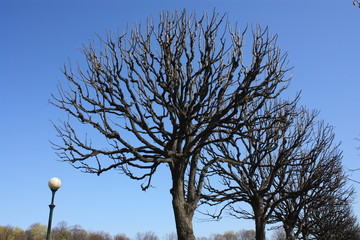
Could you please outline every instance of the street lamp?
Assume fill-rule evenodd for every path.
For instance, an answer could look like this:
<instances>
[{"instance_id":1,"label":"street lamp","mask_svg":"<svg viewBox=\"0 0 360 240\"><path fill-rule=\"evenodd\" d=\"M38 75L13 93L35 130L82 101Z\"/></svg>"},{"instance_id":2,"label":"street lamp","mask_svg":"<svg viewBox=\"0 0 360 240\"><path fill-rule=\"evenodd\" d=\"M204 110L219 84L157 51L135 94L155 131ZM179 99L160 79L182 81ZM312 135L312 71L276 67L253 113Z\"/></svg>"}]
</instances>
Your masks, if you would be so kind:
<instances>
[{"instance_id":1,"label":"street lamp","mask_svg":"<svg viewBox=\"0 0 360 240\"><path fill-rule=\"evenodd\" d=\"M49 180L48 185L50 189L52 192L52 198L50 206L49 204L50 209L48 225L47 234L46 240L50 240L51 226L52 221L53 209L55 208L54 201L55 193L61 186L61 182L59 178L54 177Z\"/></svg>"}]
</instances>

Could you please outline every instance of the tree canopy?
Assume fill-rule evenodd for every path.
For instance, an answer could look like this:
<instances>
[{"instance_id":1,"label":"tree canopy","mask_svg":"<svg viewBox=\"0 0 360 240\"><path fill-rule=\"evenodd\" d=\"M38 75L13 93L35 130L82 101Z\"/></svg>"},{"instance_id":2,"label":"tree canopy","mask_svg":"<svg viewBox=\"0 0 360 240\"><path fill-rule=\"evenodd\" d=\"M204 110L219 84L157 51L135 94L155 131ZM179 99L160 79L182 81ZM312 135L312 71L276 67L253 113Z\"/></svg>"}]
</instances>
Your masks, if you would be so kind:
<instances>
[{"instance_id":1,"label":"tree canopy","mask_svg":"<svg viewBox=\"0 0 360 240\"><path fill-rule=\"evenodd\" d=\"M61 159L86 172L100 174L111 169L118 169L133 179L146 181L142 186L144 190L149 188L152 177L160 164L168 164L172 179L173 206L179 239L193 240L192 219L202 195L202 189L209 167L215 162L228 160L224 158L203 158L204 149L216 143L227 141L232 132L238 131L264 104L267 100L276 98L285 88L289 80L286 56L276 44L278 36L270 34L267 28L263 29L258 27L252 31L252 45L247 47L244 40L248 29L242 31L226 22L225 16L215 12L198 17L194 13L188 14L185 10L181 12L162 12L158 23L149 20L144 30L139 25L119 36L110 33L105 39L100 39L101 44L97 47L93 41L83 48L86 65L80 65L75 69L70 66L64 66L63 71L68 83L59 86L59 95L53 95L53 104L68 113L72 118L55 127L63 143L55 145ZM98 134L90 139L83 137L78 133L87 126L92 127ZM78 120L81 126L74 124L71 119ZM99 143L101 138L105 141Z\"/></svg>"},{"instance_id":2,"label":"tree canopy","mask_svg":"<svg viewBox=\"0 0 360 240\"><path fill-rule=\"evenodd\" d=\"M110 170L118 170L132 179L142 181L141 188L146 191L151 185L153 177L160 165L166 165L170 173L172 201L178 240L196 240L191 223L196 209L201 203L229 205L233 214L251 216L256 221L256 240L265 240L265 225L271 221L282 221L275 217L275 208L286 200L301 198L309 192L316 192L332 178L343 179L340 150L333 143L332 128L315 120L316 114L297 105L299 95L289 100L280 99L290 80L287 54L282 52L277 44L277 35L270 34L268 28L256 27L250 30L246 27L242 30L226 21L226 16L215 12L200 16L185 11L161 12L159 20L149 20L144 28L139 25L121 34L110 33L84 46L82 50L84 61L75 67L70 63L62 67L66 82L60 84L58 94L53 94L52 104L70 115L67 119L55 125L61 142L54 144L60 159L85 172L99 175ZM246 213L232 206L241 201L249 203L253 209L253 213ZM221 178L222 187L212 185L215 178ZM250 44L244 41L251 38Z\"/></svg>"}]
</instances>

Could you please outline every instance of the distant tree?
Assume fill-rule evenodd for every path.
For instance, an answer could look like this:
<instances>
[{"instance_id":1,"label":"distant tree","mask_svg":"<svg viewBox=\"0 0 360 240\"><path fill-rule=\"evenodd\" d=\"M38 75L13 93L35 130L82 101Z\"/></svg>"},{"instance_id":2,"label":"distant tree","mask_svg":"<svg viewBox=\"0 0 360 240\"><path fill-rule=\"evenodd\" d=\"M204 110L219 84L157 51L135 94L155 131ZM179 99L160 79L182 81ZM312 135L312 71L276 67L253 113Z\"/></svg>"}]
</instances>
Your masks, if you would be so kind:
<instances>
[{"instance_id":1,"label":"distant tree","mask_svg":"<svg viewBox=\"0 0 360 240\"><path fill-rule=\"evenodd\" d=\"M87 238L87 232L79 225L75 225L70 228L71 238L71 240L86 240Z\"/></svg>"},{"instance_id":2,"label":"distant tree","mask_svg":"<svg viewBox=\"0 0 360 240\"><path fill-rule=\"evenodd\" d=\"M97 48L93 42L83 49L86 62L85 67L80 63L74 72L71 66L65 66L63 70L68 82L59 88L59 96L53 96L52 103L70 115L69 121L65 121L56 127L62 143L55 145L61 159L86 172L100 174L112 169L120 170L131 178L145 181L142 185L143 190L150 188L153 175L161 163L169 166L172 184L171 193L177 232L179 240L195 240L192 225L193 216L201 198L203 182L206 176L209 166L218 161L226 161L226 158L207 159L199 162L205 147L217 143L226 142L229 138L213 138L213 134L223 132L229 133L240 130L256 110L269 99L277 97L286 86L288 80L287 75L286 57L276 45L277 35L270 36L267 29L256 28L253 32L253 43L249 50L243 50L245 33L233 28L215 11L212 16L205 15L199 18L193 14L187 15L185 9L182 13L172 12L162 12L158 25L149 20L147 27L144 31L139 27L135 27L131 32L118 36L109 35L105 40L101 38L101 46ZM95 130L93 138L88 139L80 135L86 128L77 128L72 119ZM244 60L249 53L249 61Z\"/></svg>"},{"instance_id":3,"label":"distant tree","mask_svg":"<svg viewBox=\"0 0 360 240\"><path fill-rule=\"evenodd\" d=\"M114 240L132 240L125 235L125 234L118 234L114 236Z\"/></svg>"},{"instance_id":4,"label":"distant tree","mask_svg":"<svg viewBox=\"0 0 360 240\"><path fill-rule=\"evenodd\" d=\"M94 232L88 232L82 228L78 225L70 226L64 221L57 223L57 226L52 229L52 240L131 240L124 234L118 234L113 237L108 233L102 231ZM21 228L8 225L9 226L0 226L0 240L44 240L46 235L46 226L38 223L34 223L24 232ZM143 240L158 240L154 233L148 232L143 234L139 234ZM175 240L176 238L170 238L167 240Z\"/></svg>"},{"instance_id":5,"label":"distant tree","mask_svg":"<svg viewBox=\"0 0 360 240\"><path fill-rule=\"evenodd\" d=\"M25 238L25 232L23 231L24 230L18 227L15 227L13 231L13 240L24 240Z\"/></svg>"},{"instance_id":6,"label":"distant tree","mask_svg":"<svg viewBox=\"0 0 360 240\"><path fill-rule=\"evenodd\" d=\"M90 240L112 240L112 236L111 238L110 234L106 233L102 231L98 231L100 232L91 232L87 234L87 238L85 239Z\"/></svg>"},{"instance_id":7,"label":"distant tree","mask_svg":"<svg viewBox=\"0 0 360 240\"><path fill-rule=\"evenodd\" d=\"M18 227L14 227L9 225L7 226L0 226L0 240L24 240L26 239L25 232L20 228Z\"/></svg>"},{"instance_id":8,"label":"distant tree","mask_svg":"<svg viewBox=\"0 0 360 240\"><path fill-rule=\"evenodd\" d=\"M238 240L238 237L236 232L232 231L228 231L226 232L223 234L218 236L220 237L213 239L216 240L214 239L219 240Z\"/></svg>"},{"instance_id":9,"label":"distant tree","mask_svg":"<svg viewBox=\"0 0 360 240\"><path fill-rule=\"evenodd\" d=\"M47 228L47 226L46 225L42 225L39 223L35 223L31 225L30 225L28 229L25 231L26 239L29 240L44 240L46 236Z\"/></svg>"},{"instance_id":10,"label":"distant tree","mask_svg":"<svg viewBox=\"0 0 360 240\"><path fill-rule=\"evenodd\" d=\"M288 240L288 237L287 239L286 234L283 228L278 228L273 235L272 240Z\"/></svg>"},{"instance_id":11,"label":"distant tree","mask_svg":"<svg viewBox=\"0 0 360 240\"><path fill-rule=\"evenodd\" d=\"M197 237L196 240L213 240L211 238L205 237L201 236L203 237Z\"/></svg>"},{"instance_id":12,"label":"distant tree","mask_svg":"<svg viewBox=\"0 0 360 240\"><path fill-rule=\"evenodd\" d=\"M341 154L333 143L332 128L315 120L316 112L310 112L304 108L296 108L296 101L285 105L276 101L271 104L267 104L249 119L248 123L240 132L250 131L248 136L232 134L228 142L216 143L217 149L209 149L208 153L214 158L222 156L234 162L224 163L219 162L210 167L214 176L220 176L223 188L217 185L212 188L211 184L205 187L211 192L207 199L215 204L223 204L222 210L213 216L217 217L226 209L230 209L229 213L235 217L251 219L255 220L256 240L265 240L265 227L267 223L272 223L275 208L286 199L306 194L309 189L317 188L322 178L320 174L324 162L328 163L328 168L335 168L341 161ZM294 191L286 187L296 174L305 174L311 178L301 188ZM246 202L252 209L248 211L238 207L240 203ZM302 169L305 165L306 171Z\"/></svg>"},{"instance_id":13,"label":"distant tree","mask_svg":"<svg viewBox=\"0 0 360 240\"><path fill-rule=\"evenodd\" d=\"M6 240L10 240L10 236L11 238L14 230L15 229L11 226L10 225L6 226L0 226L0 239Z\"/></svg>"},{"instance_id":14,"label":"distant tree","mask_svg":"<svg viewBox=\"0 0 360 240\"><path fill-rule=\"evenodd\" d=\"M228 231L222 234L214 234L208 239L213 240L255 240L255 236L256 234L254 230L243 230L238 232L232 231Z\"/></svg>"},{"instance_id":15,"label":"distant tree","mask_svg":"<svg viewBox=\"0 0 360 240\"><path fill-rule=\"evenodd\" d=\"M58 223L57 226L52 229L51 235L53 240L70 240L72 239L70 230L66 222L64 221L62 221Z\"/></svg>"},{"instance_id":16,"label":"distant tree","mask_svg":"<svg viewBox=\"0 0 360 240\"><path fill-rule=\"evenodd\" d=\"M212 240L223 240L223 234L214 234L209 238Z\"/></svg>"},{"instance_id":17,"label":"distant tree","mask_svg":"<svg viewBox=\"0 0 360 240\"><path fill-rule=\"evenodd\" d=\"M165 240L178 240L177 235L176 233L169 233L171 234L167 234L162 238Z\"/></svg>"},{"instance_id":18,"label":"distant tree","mask_svg":"<svg viewBox=\"0 0 360 240\"><path fill-rule=\"evenodd\" d=\"M238 240L255 240L256 238L256 231L252 230L243 230L238 233Z\"/></svg>"},{"instance_id":19,"label":"distant tree","mask_svg":"<svg viewBox=\"0 0 360 240\"><path fill-rule=\"evenodd\" d=\"M135 240L159 240L158 236L155 236L157 235L153 232L149 231L147 232L137 233L135 237Z\"/></svg>"}]
</instances>

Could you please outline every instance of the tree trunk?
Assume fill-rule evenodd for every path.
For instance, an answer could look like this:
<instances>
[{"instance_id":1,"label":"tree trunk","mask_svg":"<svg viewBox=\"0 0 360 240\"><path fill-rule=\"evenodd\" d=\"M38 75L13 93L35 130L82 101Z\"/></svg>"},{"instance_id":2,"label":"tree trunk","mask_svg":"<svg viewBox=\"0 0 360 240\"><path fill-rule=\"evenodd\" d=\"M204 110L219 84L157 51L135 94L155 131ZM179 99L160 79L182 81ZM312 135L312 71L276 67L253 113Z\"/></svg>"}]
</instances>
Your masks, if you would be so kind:
<instances>
[{"instance_id":1,"label":"tree trunk","mask_svg":"<svg viewBox=\"0 0 360 240\"><path fill-rule=\"evenodd\" d=\"M188 212L185 201L181 199L177 199L174 195L173 197L173 201L172 201L175 219L176 225L177 230L178 240L195 240L194 232L193 231L192 220L194 212L190 213Z\"/></svg>"},{"instance_id":2,"label":"tree trunk","mask_svg":"<svg viewBox=\"0 0 360 240\"><path fill-rule=\"evenodd\" d=\"M256 236L256 240L265 240L266 238L265 228L266 224L266 220L264 219L264 215L263 200L261 197L257 196L256 195L254 202L251 204L253 209L254 215L255 224Z\"/></svg>"},{"instance_id":3,"label":"tree trunk","mask_svg":"<svg viewBox=\"0 0 360 240\"><path fill-rule=\"evenodd\" d=\"M198 202L193 201L187 202L185 198L184 183L184 172L181 167L183 166L179 166L172 170L172 175L173 185L170 191L173 197L172 202L177 232L178 240L195 240L192 223L193 216Z\"/></svg>"},{"instance_id":4,"label":"tree trunk","mask_svg":"<svg viewBox=\"0 0 360 240\"><path fill-rule=\"evenodd\" d=\"M256 240L264 240L266 239L265 228L265 221L260 217L255 217L255 222L256 236Z\"/></svg>"}]
</instances>

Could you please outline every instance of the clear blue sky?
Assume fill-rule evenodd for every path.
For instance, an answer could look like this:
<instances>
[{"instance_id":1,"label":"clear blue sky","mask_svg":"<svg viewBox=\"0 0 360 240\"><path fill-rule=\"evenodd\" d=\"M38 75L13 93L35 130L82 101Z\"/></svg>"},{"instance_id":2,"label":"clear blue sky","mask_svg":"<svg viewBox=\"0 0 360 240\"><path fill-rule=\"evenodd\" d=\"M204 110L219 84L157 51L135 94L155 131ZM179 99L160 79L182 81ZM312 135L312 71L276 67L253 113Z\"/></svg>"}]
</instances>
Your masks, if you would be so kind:
<instances>
[{"instance_id":1,"label":"clear blue sky","mask_svg":"<svg viewBox=\"0 0 360 240\"><path fill-rule=\"evenodd\" d=\"M294 66L292 83L288 93L302 91L301 104L321 111L320 118L334 126L337 140L342 142L344 165L349 168L360 168L360 142L355 140L360 134L360 9L353 6L351 0L258 0L127 0L60 0L0 0L0 7L0 212L0 225L11 225L26 228L34 222L47 223L51 192L47 186L47 181L54 176L61 178L63 185L55 198L54 224L65 219L70 225L79 224L88 230L103 230L111 234L124 233L133 238L136 232L151 230L162 236L175 230L169 190L170 180L167 171L159 171L154 180L155 188L142 192L138 183L113 171L99 177L82 173L58 161L49 141L58 139L50 120L56 121L65 116L47 102L51 93L56 92L57 82L65 79L59 69L69 58L74 62L81 59L78 50L82 43L94 38L96 32L103 36L107 30L122 30L128 25L143 22L150 16L157 17L160 10L186 9L199 12L216 10L229 13L229 22L238 22L241 27L251 23L269 26L270 32L279 34L279 43L289 55L290 65ZM199 237L226 231L252 228L252 222L227 219L217 222L202 222L202 215L196 215L194 223L195 232ZM359 193L356 200L355 211L360 217L360 186L355 184ZM360 171L350 176L360 181Z\"/></svg>"}]
</instances>

